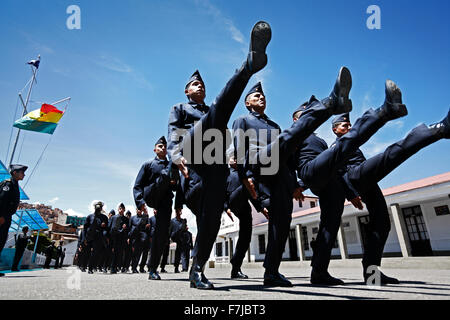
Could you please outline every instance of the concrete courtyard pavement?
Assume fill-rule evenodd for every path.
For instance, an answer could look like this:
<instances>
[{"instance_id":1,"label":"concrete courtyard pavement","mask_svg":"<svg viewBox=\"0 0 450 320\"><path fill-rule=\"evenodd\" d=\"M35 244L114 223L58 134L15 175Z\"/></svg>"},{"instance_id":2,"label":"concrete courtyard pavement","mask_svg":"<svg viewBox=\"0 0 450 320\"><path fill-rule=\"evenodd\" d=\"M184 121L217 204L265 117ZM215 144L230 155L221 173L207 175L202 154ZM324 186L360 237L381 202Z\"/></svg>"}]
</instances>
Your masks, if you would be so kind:
<instances>
[{"instance_id":1,"label":"concrete courtyard pavement","mask_svg":"<svg viewBox=\"0 0 450 320\"><path fill-rule=\"evenodd\" d=\"M148 281L148 274L118 274L114 275L98 273L91 274L83 273L74 267L67 267L60 269L25 271L10 273L0 279L0 300L19 300L129 300L143 299L154 300L316 300L320 299L369 300L450 300L450 257L429 257L425 258L383 258L382 270L387 274L399 278L402 284L377 287L369 287L363 283L360 259L340 260L332 260L329 270L331 274L344 280L346 285L333 287L312 286L309 282L310 269L309 262L283 262L280 270L293 284L293 288L263 287L263 272L262 263L246 263L242 269L250 278L246 280L230 280L230 265L218 265L214 268L207 268L205 273L215 286L216 290L204 291L190 288L186 272L175 274L171 265L165 267L169 272L161 275L162 281Z\"/></svg>"}]
</instances>

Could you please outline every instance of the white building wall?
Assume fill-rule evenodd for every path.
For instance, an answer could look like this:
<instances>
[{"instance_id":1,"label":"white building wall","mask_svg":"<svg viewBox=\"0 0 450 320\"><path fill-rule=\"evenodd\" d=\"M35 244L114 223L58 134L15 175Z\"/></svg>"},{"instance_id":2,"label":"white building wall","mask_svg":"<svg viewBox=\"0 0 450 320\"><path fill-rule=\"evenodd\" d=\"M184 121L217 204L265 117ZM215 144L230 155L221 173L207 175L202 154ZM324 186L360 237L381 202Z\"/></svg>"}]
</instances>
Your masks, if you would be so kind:
<instances>
[{"instance_id":1,"label":"white building wall","mask_svg":"<svg viewBox=\"0 0 450 320\"><path fill-rule=\"evenodd\" d=\"M421 205L422 213L424 216L431 244L433 251L450 251L450 215L437 216L435 212L434 207L442 206L446 205L450 207L450 199L448 200L444 200L426 203Z\"/></svg>"}]
</instances>

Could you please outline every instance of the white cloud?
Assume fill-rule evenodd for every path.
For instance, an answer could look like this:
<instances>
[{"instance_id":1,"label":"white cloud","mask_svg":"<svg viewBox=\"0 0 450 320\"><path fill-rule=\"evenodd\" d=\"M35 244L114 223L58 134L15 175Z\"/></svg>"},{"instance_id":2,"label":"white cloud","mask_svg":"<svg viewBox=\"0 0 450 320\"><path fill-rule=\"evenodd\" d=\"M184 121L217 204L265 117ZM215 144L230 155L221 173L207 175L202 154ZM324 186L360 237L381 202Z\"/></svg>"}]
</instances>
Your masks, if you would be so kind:
<instances>
[{"instance_id":1,"label":"white cloud","mask_svg":"<svg viewBox=\"0 0 450 320\"><path fill-rule=\"evenodd\" d=\"M231 19L225 17L221 11L216 7L208 0L196 0L195 3L199 6L203 7L207 12L208 14L213 16L215 21L219 22L220 24L225 25L228 31L230 32L232 39L241 44L245 44L244 37L241 31L236 27Z\"/></svg>"},{"instance_id":2,"label":"white cloud","mask_svg":"<svg viewBox=\"0 0 450 320\"><path fill-rule=\"evenodd\" d=\"M50 200L48 200L48 202L53 204L54 203L59 200L59 197L55 197Z\"/></svg>"},{"instance_id":3,"label":"white cloud","mask_svg":"<svg viewBox=\"0 0 450 320\"><path fill-rule=\"evenodd\" d=\"M369 140L365 145L361 147L362 151L363 151L366 158L368 158L376 155L382 152L389 146L394 142L382 142L375 140Z\"/></svg>"},{"instance_id":4,"label":"white cloud","mask_svg":"<svg viewBox=\"0 0 450 320\"><path fill-rule=\"evenodd\" d=\"M87 216L87 214L81 213L78 212L70 208L71 209L63 210L64 213L66 213L70 216L77 216L82 217Z\"/></svg>"}]
</instances>

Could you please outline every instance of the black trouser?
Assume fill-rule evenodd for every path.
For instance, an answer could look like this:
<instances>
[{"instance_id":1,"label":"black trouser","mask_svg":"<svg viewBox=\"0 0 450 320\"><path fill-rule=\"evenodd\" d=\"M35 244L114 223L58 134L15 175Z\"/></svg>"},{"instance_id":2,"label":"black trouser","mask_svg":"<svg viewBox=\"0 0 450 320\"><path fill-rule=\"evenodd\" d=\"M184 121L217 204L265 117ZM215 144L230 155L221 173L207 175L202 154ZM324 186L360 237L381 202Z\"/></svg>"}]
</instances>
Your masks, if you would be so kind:
<instances>
[{"instance_id":1,"label":"black trouser","mask_svg":"<svg viewBox=\"0 0 450 320\"><path fill-rule=\"evenodd\" d=\"M202 160L202 164L197 165L193 164L188 165L190 172L194 171L202 180L202 184L201 197L195 205L195 211L192 211L196 216L198 230L194 248L192 255L197 264L202 268L208 260L220 227L220 221L223 210L223 205L225 198L225 186L228 173L228 167L224 158L222 163L209 165ZM194 139L195 134L203 134L206 130L214 128L220 130L225 138L227 124L251 76L251 74L244 68L240 68L228 82L211 106L209 110L191 130L184 140L183 148Z\"/></svg>"},{"instance_id":2,"label":"black trouser","mask_svg":"<svg viewBox=\"0 0 450 320\"><path fill-rule=\"evenodd\" d=\"M55 269L59 268L60 260L60 256L57 256L55 262L55 266L54 267Z\"/></svg>"},{"instance_id":3,"label":"black trouser","mask_svg":"<svg viewBox=\"0 0 450 320\"><path fill-rule=\"evenodd\" d=\"M369 221L366 246L364 249L363 262L364 268L373 265L380 266L385 244L387 240L391 226L387 205L384 197L377 183L410 157L423 148L439 140L435 130L429 128L425 125L421 124L410 131L405 138L391 145L382 153L370 158L358 165L350 167L346 177L360 195L367 208L369 215Z\"/></svg>"},{"instance_id":4,"label":"black trouser","mask_svg":"<svg viewBox=\"0 0 450 320\"><path fill-rule=\"evenodd\" d=\"M149 271L156 272L159 265L160 265L164 250L168 243L167 243L169 236L169 230L172 211L171 205L171 201L165 205L161 207L157 210L156 219L156 223L154 233L152 237L151 245L151 249L150 260L148 266Z\"/></svg>"},{"instance_id":5,"label":"black trouser","mask_svg":"<svg viewBox=\"0 0 450 320\"><path fill-rule=\"evenodd\" d=\"M79 249L78 254L78 266L83 269L86 269L88 265L88 262L90 253L87 249L87 243L86 245L83 241L78 248L82 250L80 251Z\"/></svg>"},{"instance_id":6,"label":"black trouser","mask_svg":"<svg viewBox=\"0 0 450 320\"><path fill-rule=\"evenodd\" d=\"M25 247L21 247L17 248L16 246L15 253L13 261L13 264L11 269L13 270L18 269L18 266L21 259L25 250Z\"/></svg>"},{"instance_id":7,"label":"black trouser","mask_svg":"<svg viewBox=\"0 0 450 320\"><path fill-rule=\"evenodd\" d=\"M145 260L148 255L148 250L149 246L148 244L148 240L134 239L132 242L132 260L131 264L132 270L138 269L137 268L137 267L141 258L141 256L145 255ZM145 266L145 261L143 265Z\"/></svg>"},{"instance_id":8,"label":"black trouser","mask_svg":"<svg viewBox=\"0 0 450 320\"><path fill-rule=\"evenodd\" d=\"M230 261L234 269L239 269L242 265L245 255L248 250L251 241L252 227L252 211L246 194L244 192L242 185L230 194L230 209L239 220L239 232L238 239L233 257Z\"/></svg>"},{"instance_id":9,"label":"black trouser","mask_svg":"<svg viewBox=\"0 0 450 320\"><path fill-rule=\"evenodd\" d=\"M48 269L50 268L50 264L52 259L52 256L51 255L47 255L46 258L44 265L44 268Z\"/></svg>"},{"instance_id":10,"label":"black trouser","mask_svg":"<svg viewBox=\"0 0 450 320\"><path fill-rule=\"evenodd\" d=\"M161 262L160 266L161 270L164 269L168 262L168 257L170 249L170 241L171 240L167 239L167 243L165 247L164 248L161 260Z\"/></svg>"},{"instance_id":11,"label":"black trouser","mask_svg":"<svg viewBox=\"0 0 450 320\"><path fill-rule=\"evenodd\" d=\"M86 256L89 260L88 265L89 270L93 270L93 269L98 267L99 263L100 260L104 252L104 245L103 241L101 238L93 240L87 242L87 244L86 248L87 252Z\"/></svg>"},{"instance_id":12,"label":"black trouser","mask_svg":"<svg viewBox=\"0 0 450 320\"><path fill-rule=\"evenodd\" d=\"M177 241L179 242L176 242L176 249L175 254L174 265L175 269L178 269L181 260L182 269L184 270L188 270L189 266L189 258L190 260L189 253L190 251L188 246L181 241Z\"/></svg>"},{"instance_id":13,"label":"black trouser","mask_svg":"<svg viewBox=\"0 0 450 320\"><path fill-rule=\"evenodd\" d=\"M111 246L112 250L111 265L111 269L112 271L116 271L121 268L123 267L124 249L126 245L126 243L123 235L119 233L115 234L111 234Z\"/></svg>"},{"instance_id":14,"label":"black trouser","mask_svg":"<svg viewBox=\"0 0 450 320\"><path fill-rule=\"evenodd\" d=\"M122 268L127 269L128 269L131 263L132 255L132 248L131 239L129 245L127 241L125 241L123 253L123 264Z\"/></svg>"},{"instance_id":15,"label":"black trouser","mask_svg":"<svg viewBox=\"0 0 450 320\"><path fill-rule=\"evenodd\" d=\"M6 243L8 236L9 229L11 224L11 218L5 218L5 222L0 226L0 255Z\"/></svg>"}]
</instances>

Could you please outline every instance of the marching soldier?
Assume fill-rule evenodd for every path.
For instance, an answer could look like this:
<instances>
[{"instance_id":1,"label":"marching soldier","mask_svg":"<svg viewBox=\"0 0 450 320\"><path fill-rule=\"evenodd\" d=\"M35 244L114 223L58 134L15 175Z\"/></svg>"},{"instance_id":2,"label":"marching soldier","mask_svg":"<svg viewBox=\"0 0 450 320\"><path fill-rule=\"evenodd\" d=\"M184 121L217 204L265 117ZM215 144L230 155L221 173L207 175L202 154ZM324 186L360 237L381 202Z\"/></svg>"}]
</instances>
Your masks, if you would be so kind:
<instances>
[{"instance_id":1,"label":"marching soldier","mask_svg":"<svg viewBox=\"0 0 450 320\"><path fill-rule=\"evenodd\" d=\"M52 241L50 245L45 249L44 253L46 257L46 259L44 265L44 269L50 269L50 265L53 255L55 248L55 241Z\"/></svg>"},{"instance_id":2,"label":"marching soldier","mask_svg":"<svg viewBox=\"0 0 450 320\"><path fill-rule=\"evenodd\" d=\"M186 204L191 203L191 209L196 216L198 231L193 253L193 263L189 277L191 287L202 289L214 289L213 285L202 272L208 260L219 229L225 194L224 186L228 172L227 163L222 159L211 164L206 164L203 158L199 163L187 156L199 147L202 152L204 145L196 146L190 145L197 135L202 135L207 129L218 129L225 138L227 124L236 105L251 76L263 68L267 63L267 57L265 50L271 38L271 28L266 22L258 22L252 30L249 52L247 59L241 67L228 82L211 107L205 106L205 86L198 70L194 73L185 88L185 93L188 98L188 102L175 105L170 112L168 136L169 141L168 150L170 158L179 168L182 174L181 186L186 200ZM190 188L197 184L200 190L195 194ZM189 199L192 195L196 199ZM195 157L202 156L198 153ZM227 146L223 146L224 151Z\"/></svg>"},{"instance_id":3,"label":"marching soldier","mask_svg":"<svg viewBox=\"0 0 450 320\"><path fill-rule=\"evenodd\" d=\"M87 254L84 256L85 262L84 260L83 266L88 265L89 270L88 271L89 274L93 274L94 268L98 266L99 260L104 251L104 231L107 230L108 222L107 216L102 213L104 204L100 200L94 204L95 212L89 215L88 216L84 225L86 246L85 249Z\"/></svg>"},{"instance_id":4,"label":"marching soldier","mask_svg":"<svg viewBox=\"0 0 450 320\"><path fill-rule=\"evenodd\" d=\"M16 165L11 165L10 170L11 178L0 182L0 256L2 251L7 240L8 234L12 219L12 216L16 211L20 202L19 181L23 180L25 176L25 172L28 168L27 166L15 164ZM0 277L4 276L4 274L0 272Z\"/></svg>"},{"instance_id":5,"label":"marching soldier","mask_svg":"<svg viewBox=\"0 0 450 320\"><path fill-rule=\"evenodd\" d=\"M182 210L180 209L176 209L176 216L171 220L170 227L170 236L172 241L176 243L176 247L174 263L174 273L180 273L179 268L180 260L181 258L182 270L187 272L189 265L189 256L185 255L186 251L183 236L187 228L187 219L181 218Z\"/></svg>"},{"instance_id":6,"label":"marching soldier","mask_svg":"<svg viewBox=\"0 0 450 320\"><path fill-rule=\"evenodd\" d=\"M145 255L145 249L148 253L148 244L150 233L150 228L149 219L146 209L144 212L137 207L136 212L137 214L131 217L129 225L130 225L130 230L128 236L128 240L132 247L132 261L131 263L132 273L140 273L137 269L143 250Z\"/></svg>"},{"instance_id":7,"label":"marching soldier","mask_svg":"<svg viewBox=\"0 0 450 320\"><path fill-rule=\"evenodd\" d=\"M351 101L348 97L351 87L351 74L347 68L342 67L334 87L330 95L321 101L312 96L309 102L303 104L304 108L308 110L301 122L295 123L288 129L277 135L279 127L265 115L266 103L265 97L260 84L255 85L246 96L245 102L250 114L239 117L233 124L234 142L234 147L237 158L239 178L255 200L259 198L263 207L267 208L269 219L269 228L268 241L264 264L264 286L274 286L291 287L292 283L278 271L289 232L293 207L292 199L303 200L302 188L295 176L295 163L294 155L298 145L333 114L339 114L344 110L349 111L352 107ZM256 136L247 142L244 133L252 129Z\"/></svg>"},{"instance_id":8,"label":"marching soldier","mask_svg":"<svg viewBox=\"0 0 450 320\"><path fill-rule=\"evenodd\" d=\"M132 246L130 241L128 238L128 231L126 231L126 240L124 245L123 256L123 265L121 271L121 273L126 273L128 272L131 261L132 255ZM128 209L125 214L126 222L129 231L131 218L131 213Z\"/></svg>"},{"instance_id":9,"label":"marching soldier","mask_svg":"<svg viewBox=\"0 0 450 320\"><path fill-rule=\"evenodd\" d=\"M297 153L297 166L298 176L311 191L318 196L321 210L321 219L312 260L311 283L321 285L338 285L343 284L342 280L332 277L327 271L331 255L331 251L341 222L341 216L343 208L343 200L349 193L342 178L337 172L346 164L356 150L363 144L379 129L389 121L405 116L407 112L406 106L402 104L401 92L394 82L387 80L386 85L386 96L384 104L376 110L370 109L364 113L362 117L356 121L355 126L344 136L338 139L334 145L328 149L326 142L313 134L306 138L299 146ZM308 108L303 105L293 113L294 124L301 120ZM361 206L356 198L348 197L356 207Z\"/></svg>"},{"instance_id":10,"label":"marching soldier","mask_svg":"<svg viewBox=\"0 0 450 320\"><path fill-rule=\"evenodd\" d=\"M124 215L125 209L125 205L122 203L120 203L118 209L118 214L111 217L110 228L110 234L112 255L111 260L111 274L115 274L123 267L123 263L124 249L126 244L128 227L128 219Z\"/></svg>"},{"instance_id":11,"label":"marching soldier","mask_svg":"<svg viewBox=\"0 0 450 320\"><path fill-rule=\"evenodd\" d=\"M265 215L268 220L267 210L260 202L250 197L246 188L242 184L237 169L237 164L233 155L229 160L230 170L226 185L226 198L224 208L225 211L232 221L234 221L233 214L239 219L239 236L234 254L231 260L232 267L231 274L231 279L246 279L249 277L241 271L242 263L251 241L252 225L252 211L248 201L250 200L257 211Z\"/></svg>"},{"instance_id":12,"label":"marching soldier","mask_svg":"<svg viewBox=\"0 0 450 320\"><path fill-rule=\"evenodd\" d=\"M391 227L386 201L377 183L398 166L421 149L441 139L450 139L450 111L444 121L428 126L421 124L408 133L407 137L391 145L382 153L368 159L365 158L361 150L357 149L339 172L344 178L346 184L355 194L354 198L361 199L365 204L369 213L369 219L367 243L364 249L362 262L363 268L363 276L366 283L371 273L366 272L369 266L380 266L385 244ZM351 130L350 114L343 114L332 120L333 131L339 139ZM380 270L380 284L399 284L398 279L387 276ZM362 210L362 203L358 207Z\"/></svg>"},{"instance_id":13,"label":"marching soldier","mask_svg":"<svg viewBox=\"0 0 450 320\"><path fill-rule=\"evenodd\" d=\"M170 225L170 219L172 211L172 204L173 192L176 188L179 175L177 170L167 158L167 143L166 139L163 135L155 144L155 158L143 164L136 179L133 191L136 205L141 210L147 212L146 205L153 208L157 213L155 217L155 228L151 243L151 249L150 260L148 265L149 273L149 280L161 280L160 276L157 270L165 247ZM141 269L144 269L142 264Z\"/></svg>"}]
</instances>

